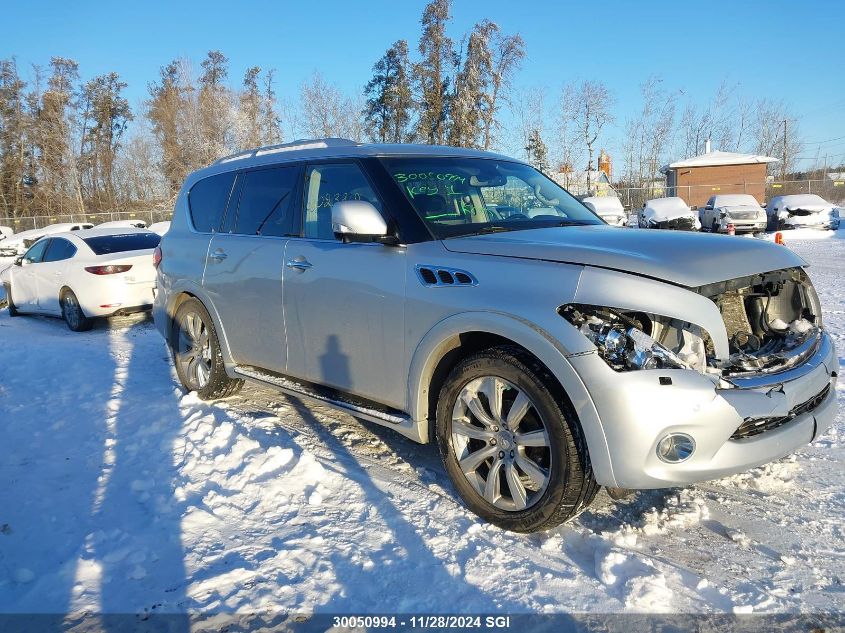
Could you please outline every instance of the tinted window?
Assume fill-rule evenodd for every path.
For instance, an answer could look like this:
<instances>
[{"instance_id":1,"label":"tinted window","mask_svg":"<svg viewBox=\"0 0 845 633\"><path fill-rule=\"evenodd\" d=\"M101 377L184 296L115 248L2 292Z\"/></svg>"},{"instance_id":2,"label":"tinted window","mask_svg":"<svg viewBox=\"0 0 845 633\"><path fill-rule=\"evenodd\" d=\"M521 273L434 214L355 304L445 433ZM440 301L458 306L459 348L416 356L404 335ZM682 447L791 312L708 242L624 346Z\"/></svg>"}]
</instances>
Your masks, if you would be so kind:
<instances>
[{"instance_id":1,"label":"tinted window","mask_svg":"<svg viewBox=\"0 0 845 633\"><path fill-rule=\"evenodd\" d=\"M244 182L238 209L235 233L247 235L260 235L281 236L293 234L294 191L297 184L298 167L284 167L248 172L242 175Z\"/></svg>"},{"instance_id":2,"label":"tinted window","mask_svg":"<svg viewBox=\"0 0 845 633\"><path fill-rule=\"evenodd\" d=\"M33 263L41 262L45 251L50 240L46 239L40 239L34 243L34 244L25 254L23 258Z\"/></svg>"},{"instance_id":3,"label":"tinted window","mask_svg":"<svg viewBox=\"0 0 845 633\"><path fill-rule=\"evenodd\" d=\"M196 230L202 232L211 232L219 230L223 214L226 208L235 177L234 173L226 173L206 178L196 183L189 192L188 200L192 222Z\"/></svg>"},{"instance_id":4,"label":"tinted window","mask_svg":"<svg viewBox=\"0 0 845 633\"><path fill-rule=\"evenodd\" d=\"M68 240L60 238L55 238L51 240L49 247L43 260L45 262L52 262L65 260L73 257L77 250L75 246Z\"/></svg>"},{"instance_id":5,"label":"tinted window","mask_svg":"<svg viewBox=\"0 0 845 633\"><path fill-rule=\"evenodd\" d=\"M158 234L152 233L133 233L131 234L120 234L100 236L85 238L84 241L92 250L97 255L140 250L154 249L159 243L161 238Z\"/></svg>"},{"instance_id":6,"label":"tinted window","mask_svg":"<svg viewBox=\"0 0 845 633\"><path fill-rule=\"evenodd\" d=\"M363 200L371 203L381 212L381 204L358 166L354 164L328 164L309 167L306 178L305 215L304 235L309 238L322 239L334 239L331 218L331 207L336 202L347 200Z\"/></svg>"}]
</instances>

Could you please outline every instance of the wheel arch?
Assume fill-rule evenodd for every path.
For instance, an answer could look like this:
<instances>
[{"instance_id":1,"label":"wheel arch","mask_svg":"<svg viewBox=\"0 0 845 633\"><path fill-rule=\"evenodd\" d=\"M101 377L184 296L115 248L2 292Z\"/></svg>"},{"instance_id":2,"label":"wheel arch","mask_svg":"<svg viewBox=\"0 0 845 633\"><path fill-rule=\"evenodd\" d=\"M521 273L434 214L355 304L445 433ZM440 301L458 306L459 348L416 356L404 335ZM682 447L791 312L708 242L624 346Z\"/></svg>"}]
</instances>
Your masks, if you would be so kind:
<instances>
[{"instance_id":1,"label":"wheel arch","mask_svg":"<svg viewBox=\"0 0 845 633\"><path fill-rule=\"evenodd\" d=\"M607 443L602 425L587 388L566 358L566 352L553 337L535 325L504 314L489 312L457 314L440 322L426 334L413 354L410 365L408 389L408 406L411 417L421 428L421 434L430 440L434 425L430 422L436 411L436 403L441 388L452 369L464 358L483 349L501 345L517 346L541 363L555 382L553 386L570 407L583 433L597 479L602 483L614 482Z\"/></svg>"},{"instance_id":2,"label":"wheel arch","mask_svg":"<svg viewBox=\"0 0 845 633\"><path fill-rule=\"evenodd\" d=\"M170 345L174 333L176 313L181 305L189 299L194 299L200 302L208 312L212 319L226 368L228 374L229 368L233 363L230 351L226 331L216 310L214 304L201 288L192 286L175 289L171 292L166 305L166 330L167 334L166 341Z\"/></svg>"}]
</instances>

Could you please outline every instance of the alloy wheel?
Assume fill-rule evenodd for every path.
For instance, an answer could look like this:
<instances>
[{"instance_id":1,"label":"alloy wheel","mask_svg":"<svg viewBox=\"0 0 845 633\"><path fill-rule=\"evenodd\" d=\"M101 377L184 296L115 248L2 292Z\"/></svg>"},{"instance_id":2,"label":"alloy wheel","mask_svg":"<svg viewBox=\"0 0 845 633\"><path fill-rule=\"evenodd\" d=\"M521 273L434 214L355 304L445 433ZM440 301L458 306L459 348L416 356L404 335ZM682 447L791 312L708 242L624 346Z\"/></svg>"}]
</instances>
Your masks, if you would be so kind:
<instances>
[{"instance_id":1,"label":"alloy wheel","mask_svg":"<svg viewBox=\"0 0 845 633\"><path fill-rule=\"evenodd\" d=\"M209 330L200 315L195 312L187 312L181 319L177 341L176 358L182 373L192 390L200 390L208 384L211 372L211 350Z\"/></svg>"},{"instance_id":2,"label":"alloy wheel","mask_svg":"<svg viewBox=\"0 0 845 633\"><path fill-rule=\"evenodd\" d=\"M531 399L526 393L507 380L496 376L482 376L471 381L463 387L453 407L451 425L451 445L461 471L477 493L489 504L506 511L522 511L537 503L548 487L552 464L552 454L548 429Z\"/></svg>"}]
</instances>

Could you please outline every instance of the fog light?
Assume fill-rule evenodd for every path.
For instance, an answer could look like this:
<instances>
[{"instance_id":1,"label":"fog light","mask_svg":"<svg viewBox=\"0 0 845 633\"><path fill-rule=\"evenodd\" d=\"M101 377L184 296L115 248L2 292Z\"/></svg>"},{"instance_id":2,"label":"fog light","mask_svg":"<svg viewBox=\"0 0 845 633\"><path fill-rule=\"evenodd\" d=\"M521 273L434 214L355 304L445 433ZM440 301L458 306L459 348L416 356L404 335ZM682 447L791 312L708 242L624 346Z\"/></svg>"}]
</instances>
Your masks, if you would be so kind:
<instances>
[{"instance_id":1,"label":"fog light","mask_svg":"<svg viewBox=\"0 0 845 633\"><path fill-rule=\"evenodd\" d=\"M661 460L668 463L679 463L684 461L692 455L695 449L695 441L688 435L680 433L672 433L661 439L657 446L656 453Z\"/></svg>"}]
</instances>

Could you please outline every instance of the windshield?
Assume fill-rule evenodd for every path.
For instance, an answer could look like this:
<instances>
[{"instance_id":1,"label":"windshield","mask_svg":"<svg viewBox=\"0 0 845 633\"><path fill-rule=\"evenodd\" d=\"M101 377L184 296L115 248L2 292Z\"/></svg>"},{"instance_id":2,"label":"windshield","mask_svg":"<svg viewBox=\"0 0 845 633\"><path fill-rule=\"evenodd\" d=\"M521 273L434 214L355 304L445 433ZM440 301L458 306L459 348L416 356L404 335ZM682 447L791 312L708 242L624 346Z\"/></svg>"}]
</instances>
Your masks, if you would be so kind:
<instances>
[{"instance_id":1,"label":"windshield","mask_svg":"<svg viewBox=\"0 0 845 633\"><path fill-rule=\"evenodd\" d=\"M562 188L530 166L511 162L487 159L453 157L387 158L381 160L414 208L435 236L440 239L479 234L560 226L604 224L604 222Z\"/></svg>"}]
</instances>

